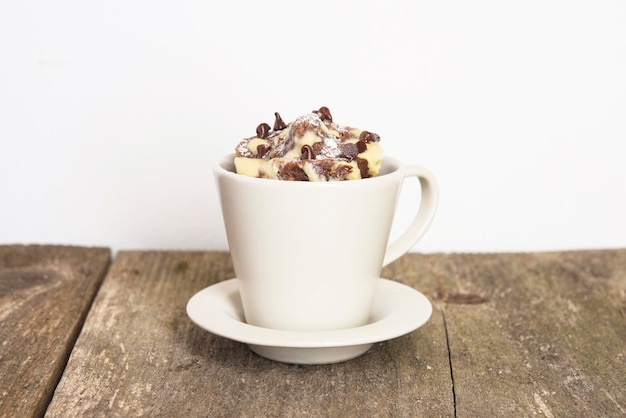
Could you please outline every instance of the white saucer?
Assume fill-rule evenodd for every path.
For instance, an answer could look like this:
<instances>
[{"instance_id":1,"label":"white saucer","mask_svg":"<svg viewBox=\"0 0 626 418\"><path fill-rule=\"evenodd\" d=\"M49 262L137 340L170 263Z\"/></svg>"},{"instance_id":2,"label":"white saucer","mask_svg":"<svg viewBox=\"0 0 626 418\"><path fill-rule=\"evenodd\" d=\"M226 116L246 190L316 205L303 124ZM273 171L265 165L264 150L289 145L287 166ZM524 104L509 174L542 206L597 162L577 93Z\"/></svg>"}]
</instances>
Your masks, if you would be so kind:
<instances>
[{"instance_id":1,"label":"white saucer","mask_svg":"<svg viewBox=\"0 0 626 418\"><path fill-rule=\"evenodd\" d=\"M263 328L246 324L240 300L238 280L234 279L221 282L206 288L197 293L187 302L187 314L196 325L212 333L229 339L248 344L252 350L263 357L282 362L298 364L324 364L340 362L357 357L364 353L375 343L398 337L413 331L425 324L432 314L432 305L424 295L412 288L397 282L380 278L373 305L370 324L348 329L329 331L288 331Z\"/></svg>"}]
</instances>

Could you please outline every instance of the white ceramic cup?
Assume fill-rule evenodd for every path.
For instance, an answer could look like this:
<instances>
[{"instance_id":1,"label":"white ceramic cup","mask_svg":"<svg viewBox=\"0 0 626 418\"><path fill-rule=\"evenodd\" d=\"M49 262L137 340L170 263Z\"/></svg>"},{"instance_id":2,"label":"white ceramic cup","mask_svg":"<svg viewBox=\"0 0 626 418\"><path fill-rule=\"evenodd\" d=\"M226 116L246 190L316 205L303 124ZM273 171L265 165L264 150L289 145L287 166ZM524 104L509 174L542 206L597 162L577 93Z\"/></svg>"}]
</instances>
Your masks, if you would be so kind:
<instances>
[{"instance_id":1,"label":"white ceramic cup","mask_svg":"<svg viewBox=\"0 0 626 418\"><path fill-rule=\"evenodd\" d=\"M416 165L405 165L392 157L385 157L379 176L366 179L331 182L299 182L254 178L234 173L233 155L229 155L216 165L214 172L218 187L227 237L236 276L239 280L240 295L245 318L248 324L275 329L305 331L346 329L368 324L373 298L382 268L409 251L426 231L435 215L438 198L436 178L427 170ZM398 239L388 245L389 236L401 187L406 177L417 177L421 185L421 199L416 199L416 217Z\"/></svg>"}]
</instances>

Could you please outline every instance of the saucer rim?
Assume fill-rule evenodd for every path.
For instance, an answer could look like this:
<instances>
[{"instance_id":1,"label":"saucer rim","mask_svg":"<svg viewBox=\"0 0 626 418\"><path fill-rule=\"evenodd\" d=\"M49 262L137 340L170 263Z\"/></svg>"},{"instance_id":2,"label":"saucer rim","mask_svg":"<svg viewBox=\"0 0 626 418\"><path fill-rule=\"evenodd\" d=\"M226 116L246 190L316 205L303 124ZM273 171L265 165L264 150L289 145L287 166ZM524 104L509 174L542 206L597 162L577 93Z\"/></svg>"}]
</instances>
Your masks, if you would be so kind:
<instances>
[{"instance_id":1,"label":"saucer rim","mask_svg":"<svg viewBox=\"0 0 626 418\"><path fill-rule=\"evenodd\" d=\"M186 312L191 321L201 328L213 334L246 344L269 347L300 348L333 348L369 344L389 340L409 333L423 326L431 317L433 308L428 298L416 289L399 282L384 278L379 278L372 311L380 317L365 325L347 329L324 331L291 331L271 329L250 325L230 315L222 309L229 295L232 296L233 292L239 293L238 278L233 278L216 283L197 292L187 301ZM228 308L237 310L237 314L243 318L243 313L231 304Z\"/></svg>"}]
</instances>

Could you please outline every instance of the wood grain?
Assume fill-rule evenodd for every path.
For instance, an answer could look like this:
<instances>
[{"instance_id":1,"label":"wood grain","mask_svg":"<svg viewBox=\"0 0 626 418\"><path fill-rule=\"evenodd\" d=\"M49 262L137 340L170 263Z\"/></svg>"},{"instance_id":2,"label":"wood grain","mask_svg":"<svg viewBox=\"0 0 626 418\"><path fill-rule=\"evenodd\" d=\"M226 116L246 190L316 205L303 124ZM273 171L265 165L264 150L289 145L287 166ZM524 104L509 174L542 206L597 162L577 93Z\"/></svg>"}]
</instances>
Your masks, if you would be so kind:
<instances>
[{"instance_id":1,"label":"wood grain","mask_svg":"<svg viewBox=\"0 0 626 418\"><path fill-rule=\"evenodd\" d=\"M94 296L105 274L110 261L110 250L103 248L88 248L53 246L0 246L0 417L42 416L51 398Z\"/></svg>"},{"instance_id":2,"label":"wood grain","mask_svg":"<svg viewBox=\"0 0 626 418\"><path fill-rule=\"evenodd\" d=\"M123 252L118 255L96 299L46 415L51 416L452 416L464 417L489 416L507 417L540 416L626 416L626 359L626 250L606 250L517 254L409 254L384 269L382 275L417 288L433 300L434 312L430 322L414 333L376 345L363 356L347 362L322 366L293 366L270 361L253 354L245 345L206 333L191 323L184 312L187 300L201 288L234 276L228 253L146 252Z\"/></svg>"},{"instance_id":3,"label":"wood grain","mask_svg":"<svg viewBox=\"0 0 626 418\"><path fill-rule=\"evenodd\" d=\"M222 253L151 252L120 252L117 257L94 303L47 414L51 416L345 416L453 416L452 386L443 317L437 310L427 325L414 333L376 345L362 357L343 363L319 366L300 366L283 364L264 359L251 352L246 345L212 335L196 327L186 316L185 305L192 295L207 286L234 276L229 254ZM420 279L427 282L427 275Z\"/></svg>"},{"instance_id":4,"label":"wood grain","mask_svg":"<svg viewBox=\"0 0 626 418\"><path fill-rule=\"evenodd\" d=\"M626 286L626 250L607 250L520 254L457 254L424 256L412 254L405 257L393 268L398 272L420 269L420 274L427 274L438 288L431 295L444 315L450 349L457 417L493 416L541 416L554 417L577 416L611 417L626 416Z\"/></svg>"}]
</instances>

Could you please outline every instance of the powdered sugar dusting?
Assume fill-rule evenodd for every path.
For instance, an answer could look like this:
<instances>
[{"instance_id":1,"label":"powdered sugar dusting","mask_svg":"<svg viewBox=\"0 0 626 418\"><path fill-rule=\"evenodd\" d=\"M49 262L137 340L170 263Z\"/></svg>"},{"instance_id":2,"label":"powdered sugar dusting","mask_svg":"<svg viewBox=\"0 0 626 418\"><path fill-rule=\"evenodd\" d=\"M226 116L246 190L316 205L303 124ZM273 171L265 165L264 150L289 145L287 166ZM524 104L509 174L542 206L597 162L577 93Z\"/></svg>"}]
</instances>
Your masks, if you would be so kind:
<instances>
[{"instance_id":1,"label":"powdered sugar dusting","mask_svg":"<svg viewBox=\"0 0 626 418\"><path fill-rule=\"evenodd\" d=\"M236 158L254 159L259 162L258 167L267 164L273 167L272 171L259 168L259 173L244 173L256 177L266 177L265 173L275 173L280 180L280 172L284 171L284 179L291 180L307 179L313 181L338 180L369 177L377 174L382 160L382 151L377 143L359 137L364 132L359 129L342 126L334 122L328 108L323 107L319 110L304 114L287 124L277 119L274 125L276 129L268 131L256 129L263 138L253 137L244 139L236 147ZM358 171L358 175L349 174ZM269 124L263 124L266 128Z\"/></svg>"}]
</instances>

